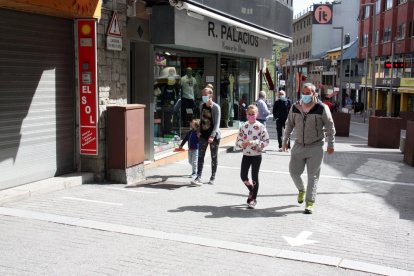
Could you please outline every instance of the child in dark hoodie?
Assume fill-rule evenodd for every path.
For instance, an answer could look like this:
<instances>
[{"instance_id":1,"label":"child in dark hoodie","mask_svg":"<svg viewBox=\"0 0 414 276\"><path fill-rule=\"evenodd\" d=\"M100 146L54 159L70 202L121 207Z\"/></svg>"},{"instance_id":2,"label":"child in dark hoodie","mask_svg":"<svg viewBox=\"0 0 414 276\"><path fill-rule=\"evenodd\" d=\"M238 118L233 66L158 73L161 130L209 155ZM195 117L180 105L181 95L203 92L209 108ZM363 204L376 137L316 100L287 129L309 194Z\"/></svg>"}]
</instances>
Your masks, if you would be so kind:
<instances>
[{"instance_id":1,"label":"child in dark hoodie","mask_svg":"<svg viewBox=\"0 0 414 276\"><path fill-rule=\"evenodd\" d=\"M179 147L180 151L187 141L188 141L188 160L190 164L192 167L192 172L191 177L195 178L197 175L198 155L199 143L199 139L197 134L199 126L199 119L193 119L190 123L190 130L186 135Z\"/></svg>"}]
</instances>

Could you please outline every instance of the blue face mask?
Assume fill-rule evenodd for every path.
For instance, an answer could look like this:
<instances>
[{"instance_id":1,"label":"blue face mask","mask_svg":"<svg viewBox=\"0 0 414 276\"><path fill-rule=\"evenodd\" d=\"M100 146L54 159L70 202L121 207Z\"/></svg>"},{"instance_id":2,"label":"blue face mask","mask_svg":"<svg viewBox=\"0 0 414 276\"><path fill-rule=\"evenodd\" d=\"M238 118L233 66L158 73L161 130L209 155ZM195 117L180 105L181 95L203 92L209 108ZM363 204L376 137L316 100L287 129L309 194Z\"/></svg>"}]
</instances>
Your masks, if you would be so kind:
<instances>
[{"instance_id":1,"label":"blue face mask","mask_svg":"<svg viewBox=\"0 0 414 276\"><path fill-rule=\"evenodd\" d=\"M303 103L307 104L311 102L312 100L312 95L302 95L301 99Z\"/></svg>"},{"instance_id":2,"label":"blue face mask","mask_svg":"<svg viewBox=\"0 0 414 276\"><path fill-rule=\"evenodd\" d=\"M287 99L285 98L287 97L283 96L278 97L281 99L279 100L285 101Z\"/></svg>"},{"instance_id":3,"label":"blue face mask","mask_svg":"<svg viewBox=\"0 0 414 276\"><path fill-rule=\"evenodd\" d=\"M205 103L207 103L209 99L209 96L202 96L202 101Z\"/></svg>"}]
</instances>

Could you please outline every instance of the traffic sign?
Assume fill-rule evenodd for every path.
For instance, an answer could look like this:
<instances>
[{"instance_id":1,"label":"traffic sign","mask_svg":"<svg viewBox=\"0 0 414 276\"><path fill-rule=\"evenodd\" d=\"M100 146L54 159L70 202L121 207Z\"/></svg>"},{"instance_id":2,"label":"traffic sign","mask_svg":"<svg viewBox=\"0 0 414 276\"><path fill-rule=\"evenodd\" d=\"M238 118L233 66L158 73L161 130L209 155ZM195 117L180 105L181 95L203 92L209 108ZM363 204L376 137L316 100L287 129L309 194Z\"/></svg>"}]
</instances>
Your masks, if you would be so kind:
<instances>
[{"instance_id":1,"label":"traffic sign","mask_svg":"<svg viewBox=\"0 0 414 276\"><path fill-rule=\"evenodd\" d=\"M109 27L107 33L108 36L122 36L120 29L119 21L118 20L117 13L118 12L114 11L111 19Z\"/></svg>"},{"instance_id":2,"label":"traffic sign","mask_svg":"<svg viewBox=\"0 0 414 276\"><path fill-rule=\"evenodd\" d=\"M332 5L328 4L314 4L313 20L313 24L332 24L333 12Z\"/></svg>"}]
</instances>

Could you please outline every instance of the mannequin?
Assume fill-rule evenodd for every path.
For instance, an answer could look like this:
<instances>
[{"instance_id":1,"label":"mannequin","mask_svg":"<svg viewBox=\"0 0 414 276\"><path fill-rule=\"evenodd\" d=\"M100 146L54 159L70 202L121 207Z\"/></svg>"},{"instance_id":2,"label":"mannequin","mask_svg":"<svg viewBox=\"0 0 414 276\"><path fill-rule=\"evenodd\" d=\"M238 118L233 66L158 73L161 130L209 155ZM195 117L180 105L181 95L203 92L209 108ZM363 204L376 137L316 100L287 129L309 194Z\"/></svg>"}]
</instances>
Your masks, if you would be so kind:
<instances>
[{"instance_id":1,"label":"mannequin","mask_svg":"<svg viewBox=\"0 0 414 276\"><path fill-rule=\"evenodd\" d=\"M191 67L187 67L186 70L186 75L185 75L181 78L180 83L182 91L181 104L181 119L184 127L189 125L189 122L193 117L195 105L194 88L196 87L197 83L196 79L192 76L193 71Z\"/></svg>"},{"instance_id":2,"label":"mannequin","mask_svg":"<svg viewBox=\"0 0 414 276\"><path fill-rule=\"evenodd\" d=\"M156 84L156 88L158 100L157 108L158 106L159 108L157 112L160 113L159 117L161 118L162 130L162 134L171 134L174 122L174 107L179 98L180 92L180 88L177 82L177 76L176 71L174 67L168 67L163 69L161 75L158 79Z\"/></svg>"}]
</instances>

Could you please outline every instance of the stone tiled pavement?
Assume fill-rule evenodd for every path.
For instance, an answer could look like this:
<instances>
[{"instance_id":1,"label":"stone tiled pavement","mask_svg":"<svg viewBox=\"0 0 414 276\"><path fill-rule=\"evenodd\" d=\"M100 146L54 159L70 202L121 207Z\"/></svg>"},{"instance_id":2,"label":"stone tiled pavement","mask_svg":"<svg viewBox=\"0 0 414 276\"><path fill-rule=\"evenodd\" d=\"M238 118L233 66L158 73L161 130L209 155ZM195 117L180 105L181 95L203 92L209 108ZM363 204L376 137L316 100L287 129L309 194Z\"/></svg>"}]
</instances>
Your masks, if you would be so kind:
<instances>
[{"instance_id":1,"label":"stone tiled pavement","mask_svg":"<svg viewBox=\"0 0 414 276\"><path fill-rule=\"evenodd\" d=\"M79 218L191 236L235 242L243 244L329 256L400 269L414 271L414 168L405 165L398 150L370 148L366 146L366 124L352 124L351 137L337 138L336 151L333 156L325 156L314 215L303 215L303 207L296 203L296 190L287 172L289 154L276 152L276 144L274 140L264 155L261 170L258 203L256 210L245 210L246 190L239 180L239 167L242 153L227 153L219 155L219 167L216 184L197 187L189 185L189 165L184 161L148 170L146 184L126 189L121 185L86 185L31 198L27 200L8 204L3 207ZM47 222L0 215L0 270L1 274L107 274L111 275L126 274L175 274L193 275L204 274L239 275L246 272L255 262L258 275L291 275L300 272L305 275L358 275L359 272L303 262L291 261L257 255L145 237L133 236ZM318 243L292 247L284 240L283 236L295 237L302 231L313 232L309 239ZM206 166L204 180L208 179L210 167ZM271 122L268 126L274 138L273 126ZM85 198L92 201L78 201Z\"/></svg>"}]
</instances>

